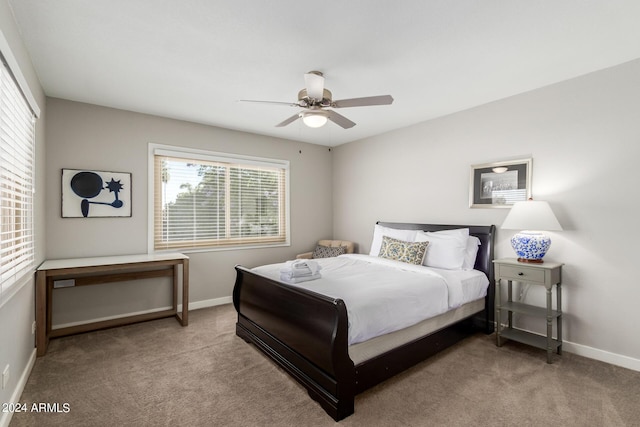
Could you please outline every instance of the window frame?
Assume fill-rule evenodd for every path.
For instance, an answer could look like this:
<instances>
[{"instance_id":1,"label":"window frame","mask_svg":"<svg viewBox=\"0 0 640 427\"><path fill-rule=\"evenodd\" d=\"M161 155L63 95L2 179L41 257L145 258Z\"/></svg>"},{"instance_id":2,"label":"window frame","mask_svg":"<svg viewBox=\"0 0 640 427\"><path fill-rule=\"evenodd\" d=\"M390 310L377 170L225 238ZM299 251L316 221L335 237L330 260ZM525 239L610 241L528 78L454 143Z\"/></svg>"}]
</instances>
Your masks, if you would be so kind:
<instances>
[{"instance_id":1,"label":"window frame","mask_svg":"<svg viewBox=\"0 0 640 427\"><path fill-rule=\"evenodd\" d=\"M177 251L187 253L249 249L290 246L291 237L290 228L290 161L284 160L212 151L187 147L175 146L153 143L149 143L148 150L148 253L163 252L173 252ZM283 194L284 202L283 216L284 226L284 241L259 243L261 242L240 243L233 239L223 239L229 242L216 245L206 246L194 245L194 247L172 247L164 249L155 249L155 224L159 215L156 211L155 189L156 181L155 159L156 155L181 158L197 161L214 162L252 167L260 167L275 168L283 170L284 176Z\"/></svg>"},{"instance_id":2,"label":"window frame","mask_svg":"<svg viewBox=\"0 0 640 427\"><path fill-rule=\"evenodd\" d=\"M0 65L3 75L7 77L15 91L11 88L13 99L21 99L25 103L20 109L26 108L30 115L29 129L18 129L23 137L27 137L29 146L13 147L8 146L8 150L15 150L28 153L19 159L25 161L24 167L27 171L26 175L19 178L26 183L21 194L27 196L22 198L16 206L13 202L17 199L9 198L12 211L16 209L20 210L27 209L21 216L17 223L21 225L19 230L11 232L15 234L10 240L27 238L26 244L22 243L8 252L26 252L27 256L16 265L7 270L4 274L4 279L0 279L0 307L10 300L19 290L33 281L33 274L36 264L36 201L37 153L37 134L36 123L40 114L40 110L31 91L3 34L0 31ZM5 268L4 261L0 261L1 269ZM16 114L24 116L24 112ZM23 205L20 209L17 205Z\"/></svg>"}]
</instances>

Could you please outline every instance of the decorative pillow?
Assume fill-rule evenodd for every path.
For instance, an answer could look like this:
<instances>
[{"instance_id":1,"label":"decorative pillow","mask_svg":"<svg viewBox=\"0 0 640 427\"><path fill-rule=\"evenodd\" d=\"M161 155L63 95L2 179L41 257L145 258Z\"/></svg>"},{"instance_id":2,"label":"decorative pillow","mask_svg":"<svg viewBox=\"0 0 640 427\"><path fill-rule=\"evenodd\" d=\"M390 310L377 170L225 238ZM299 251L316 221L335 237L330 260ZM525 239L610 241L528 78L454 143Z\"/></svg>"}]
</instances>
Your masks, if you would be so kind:
<instances>
[{"instance_id":1,"label":"decorative pillow","mask_svg":"<svg viewBox=\"0 0 640 427\"><path fill-rule=\"evenodd\" d=\"M374 229L374 233L370 251L369 256L379 256L380 251L382 243L383 236L387 236L389 237L407 242L414 242L417 230L406 230L390 228L382 226L376 224Z\"/></svg>"},{"instance_id":2,"label":"decorative pillow","mask_svg":"<svg viewBox=\"0 0 640 427\"><path fill-rule=\"evenodd\" d=\"M422 265L429 242L408 242L392 238L387 236L383 236L379 257L403 262L416 265Z\"/></svg>"},{"instance_id":3,"label":"decorative pillow","mask_svg":"<svg viewBox=\"0 0 640 427\"><path fill-rule=\"evenodd\" d=\"M421 231L417 233L415 241L420 242L429 241L429 246L423 264L430 267L454 270L460 270L463 266L469 234L469 229L455 229L453 230L445 230L437 232L427 232Z\"/></svg>"},{"instance_id":4,"label":"decorative pillow","mask_svg":"<svg viewBox=\"0 0 640 427\"><path fill-rule=\"evenodd\" d=\"M464 270L470 270L474 269L477 255L481 242L479 238L475 236L468 236L467 244L465 252L465 256L462 268Z\"/></svg>"},{"instance_id":5,"label":"decorative pillow","mask_svg":"<svg viewBox=\"0 0 640 427\"><path fill-rule=\"evenodd\" d=\"M330 247L329 246L317 245L312 254L312 258L320 258L335 257L346 253L348 247L344 246Z\"/></svg>"}]
</instances>

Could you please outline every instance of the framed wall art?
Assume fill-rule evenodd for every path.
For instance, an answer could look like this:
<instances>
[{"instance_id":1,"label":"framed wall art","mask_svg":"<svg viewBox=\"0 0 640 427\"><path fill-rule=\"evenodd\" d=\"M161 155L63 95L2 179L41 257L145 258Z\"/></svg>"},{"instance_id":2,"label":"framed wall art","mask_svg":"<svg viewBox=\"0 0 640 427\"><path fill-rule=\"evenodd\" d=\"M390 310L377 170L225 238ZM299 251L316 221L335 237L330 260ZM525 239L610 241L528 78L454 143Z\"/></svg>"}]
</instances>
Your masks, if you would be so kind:
<instances>
[{"instance_id":1,"label":"framed wall art","mask_svg":"<svg viewBox=\"0 0 640 427\"><path fill-rule=\"evenodd\" d=\"M471 166L470 179L469 204L471 208L508 208L518 201L525 201L531 197L531 186L532 158L481 164Z\"/></svg>"},{"instance_id":2,"label":"framed wall art","mask_svg":"<svg viewBox=\"0 0 640 427\"><path fill-rule=\"evenodd\" d=\"M62 169L62 218L114 217L131 217L132 213L131 198L131 173L70 169Z\"/></svg>"}]
</instances>

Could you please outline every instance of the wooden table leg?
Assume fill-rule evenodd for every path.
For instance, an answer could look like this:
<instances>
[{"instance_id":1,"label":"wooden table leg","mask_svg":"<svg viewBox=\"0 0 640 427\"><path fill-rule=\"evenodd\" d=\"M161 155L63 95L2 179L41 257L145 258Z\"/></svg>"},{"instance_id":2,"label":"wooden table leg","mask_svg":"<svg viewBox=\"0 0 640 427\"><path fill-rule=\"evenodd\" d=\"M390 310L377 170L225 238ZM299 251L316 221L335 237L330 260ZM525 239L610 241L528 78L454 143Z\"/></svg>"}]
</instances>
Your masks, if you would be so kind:
<instances>
[{"instance_id":1,"label":"wooden table leg","mask_svg":"<svg viewBox=\"0 0 640 427\"><path fill-rule=\"evenodd\" d=\"M172 299L173 303L172 304L172 309L178 318L178 298L179 268L179 263L177 263L172 266L173 273L172 286L172 294L173 292Z\"/></svg>"},{"instance_id":2,"label":"wooden table leg","mask_svg":"<svg viewBox=\"0 0 640 427\"><path fill-rule=\"evenodd\" d=\"M552 333L553 316L552 313L552 291L550 285L546 290L546 308L547 314L546 318L547 324L547 363L552 363L553 344Z\"/></svg>"},{"instance_id":3,"label":"wooden table leg","mask_svg":"<svg viewBox=\"0 0 640 427\"><path fill-rule=\"evenodd\" d=\"M184 259L182 265L183 279L182 288L183 286L182 301L182 326L188 326L188 315L189 293L189 259Z\"/></svg>"},{"instance_id":4,"label":"wooden table leg","mask_svg":"<svg viewBox=\"0 0 640 427\"><path fill-rule=\"evenodd\" d=\"M49 341L47 331L47 308L49 304L47 293L46 272L44 271L36 271L36 300L35 304L36 316L36 341L37 355L38 357L42 356L46 353Z\"/></svg>"},{"instance_id":5,"label":"wooden table leg","mask_svg":"<svg viewBox=\"0 0 640 427\"><path fill-rule=\"evenodd\" d=\"M501 316L502 312L501 307L501 282L499 278L495 282L495 307L496 339L496 344L499 348L502 344L501 339L500 333L501 335Z\"/></svg>"}]
</instances>

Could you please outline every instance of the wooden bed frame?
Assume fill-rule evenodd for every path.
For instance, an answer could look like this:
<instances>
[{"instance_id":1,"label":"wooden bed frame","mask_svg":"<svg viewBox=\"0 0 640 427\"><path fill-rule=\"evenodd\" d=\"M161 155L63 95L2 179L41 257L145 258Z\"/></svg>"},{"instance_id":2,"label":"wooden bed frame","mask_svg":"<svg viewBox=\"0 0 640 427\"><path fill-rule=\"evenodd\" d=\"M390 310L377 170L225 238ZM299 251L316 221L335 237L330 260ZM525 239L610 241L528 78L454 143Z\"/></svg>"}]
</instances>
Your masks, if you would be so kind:
<instances>
[{"instance_id":1,"label":"wooden bed frame","mask_svg":"<svg viewBox=\"0 0 640 427\"><path fill-rule=\"evenodd\" d=\"M488 334L494 332L494 294L493 253L495 226L437 225L378 222L382 226L399 229L413 229L431 231L460 228L470 228L470 234L478 237L481 241L476 261L475 268L485 273L489 280L485 309L443 329L355 365L348 355L348 326L347 311L343 301L267 278L241 266L236 266L237 276L233 293L233 303L238 314L236 334L259 349L306 388L310 394L334 420L338 421L354 413L354 400L356 395L410 367L481 329Z\"/></svg>"}]
</instances>

